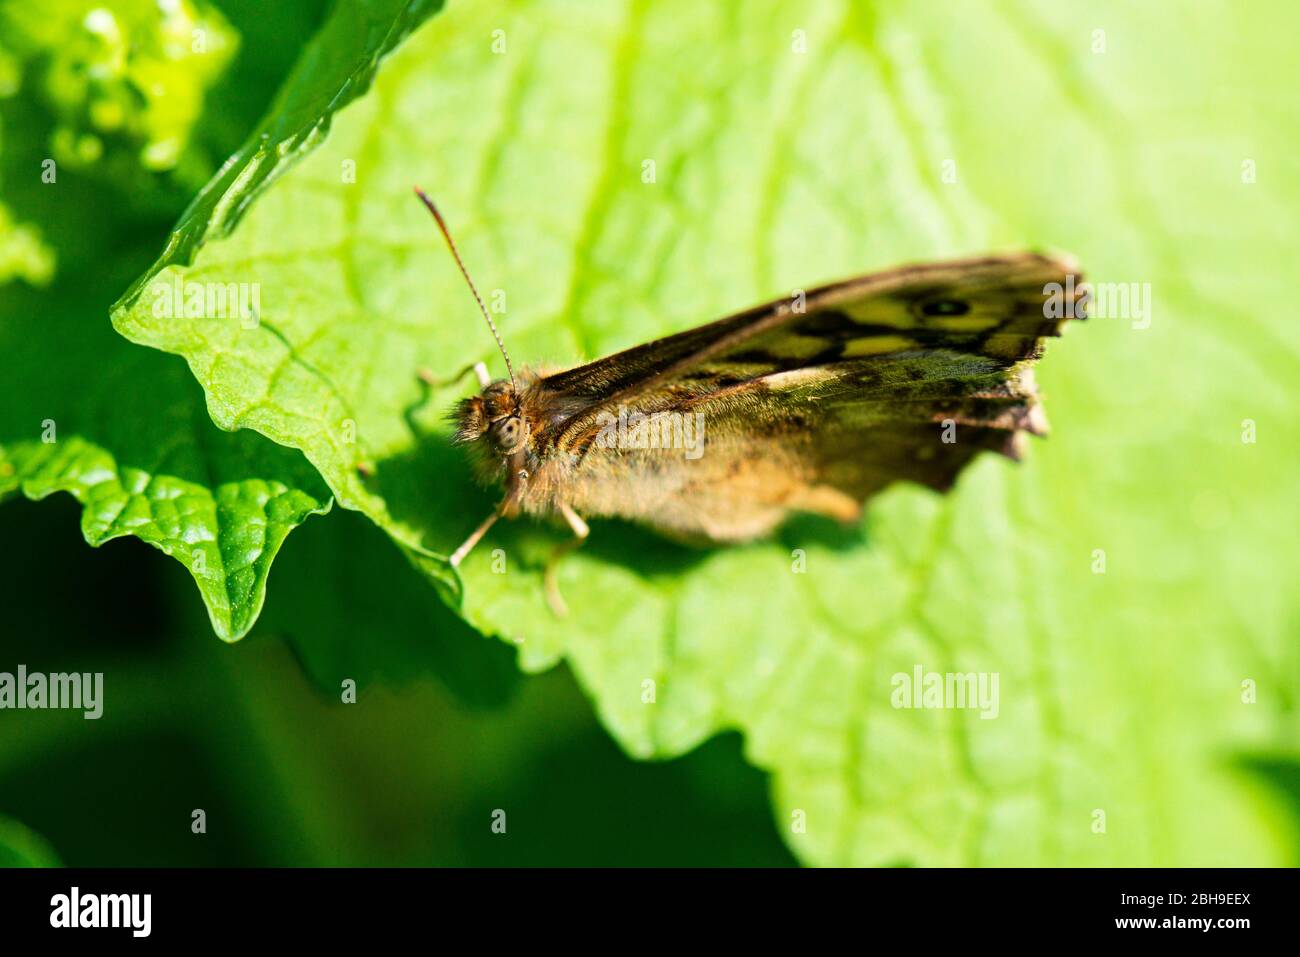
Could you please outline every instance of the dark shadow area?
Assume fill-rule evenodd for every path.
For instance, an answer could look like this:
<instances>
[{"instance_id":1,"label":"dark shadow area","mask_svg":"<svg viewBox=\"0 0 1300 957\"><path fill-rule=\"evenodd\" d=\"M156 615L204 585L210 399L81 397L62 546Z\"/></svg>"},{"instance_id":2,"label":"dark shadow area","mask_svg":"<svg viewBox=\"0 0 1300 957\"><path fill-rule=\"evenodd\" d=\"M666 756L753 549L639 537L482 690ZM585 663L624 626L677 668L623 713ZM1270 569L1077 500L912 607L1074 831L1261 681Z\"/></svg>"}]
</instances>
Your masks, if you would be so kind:
<instances>
[{"instance_id":1,"label":"dark shadow area","mask_svg":"<svg viewBox=\"0 0 1300 957\"><path fill-rule=\"evenodd\" d=\"M5 774L0 812L22 822L52 842L65 866L207 866L271 864L258 846L255 830L247 829L231 782L221 782L217 771L209 764L203 742L178 731L155 730L139 733L103 733L94 743L50 752ZM207 833L193 834L191 811L203 809Z\"/></svg>"},{"instance_id":2,"label":"dark shadow area","mask_svg":"<svg viewBox=\"0 0 1300 957\"><path fill-rule=\"evenodd\" d=\"M494 866L679 866L688 860L711 866L795 866L794 860L777 835L764 783L767 776L743 762L740 734L730 733L712 739L686 756L670 762L637 765L627 762L607 738L591 736L555 748L492 798L498 803L474 806L460 822L467 859ZM492 831L493 814L505 811L505 834Z\"/></svg>"},{"instance_id":3,"label":"dark shadow area","mask_svg":"<svg viewBox=\"0 0 1300 957\"><path fill-rule=\"evenodd\" d=\"M359 513L337 509L323 520L307 522L290 536L273 570L266 606L250 640L276 634L284 637L302 667L328 698L337 701L343 679L354 679L361 688L375 682L398 686L432 677L452 692L463 705L480 708L499 707L509 700L523 679L515 664L515 651L503 642L483 638L445 605L430 582L409 563L397 545Z\"/></svg>"},{"instance_id":4,"label":"dark shadow area","mask_svg":"<svg viewBox=\"0 0 1300 957\"><path fill-rule=\"evenodd\" d=\"M847 525L826 517L807 513L794 515L777 532L778 539L786 549L805 548L811 545L823 547L836 552L845 552L863 547L869 543L869 531L863 524Z\"/></svg>"},{"instance_id":5,"label":"dark shadow area","mask_svg":"<svg viewBox=\"0 0 1300 957\"><path fill-rule=\"evenodd\" d=\"M39 663L43 669L79 668L87 654L127 655L164 653L169 642L165 636L171 614L171 593L155 562L135 560L139 551L148 547L135 540L117 540L94 550L86 545L79 528L83 508L68 494L56 494L38 503L17 499L0 505L0 540L5 546L0 563L0 608L4 608L0 670L11 670L15 662ZM190 599L200 601L196 590Z\"/></svg>"},{"instance_id":6,"label":"dark shadow area","mask_svg":"<svg viewBox=\"0 0 1300 957\"><path fill-rule=\"evenodd\" d=\"M68 496L41 502L7 501L0 508L0 601L8 612L0 633L0 669L103 671L105 715L93 722L74 711L0 711L0 812L43 835L66 865L464 864L791 865L768 804L767 777L744 762L738 734L714 739L680 760L634 763L610 741L567 668L529 679L513 673L513 651L463 629L389 541L359 516L335 513L305 525L297 551L283 556L274 574L267 623L283 613L304 668L334 679L342 667L367 676L362 705L342 705L335 686L312 691L292 657L277 653L271 632L227 647L212 636L190 578L174 560L131 538L96 550L85 546L78 528L79 508ZM491 814L498 807L507 811L507 835L493 834ZM207 813L207 834L191 833L192 809Z\"/></svg>"}]
</instances>

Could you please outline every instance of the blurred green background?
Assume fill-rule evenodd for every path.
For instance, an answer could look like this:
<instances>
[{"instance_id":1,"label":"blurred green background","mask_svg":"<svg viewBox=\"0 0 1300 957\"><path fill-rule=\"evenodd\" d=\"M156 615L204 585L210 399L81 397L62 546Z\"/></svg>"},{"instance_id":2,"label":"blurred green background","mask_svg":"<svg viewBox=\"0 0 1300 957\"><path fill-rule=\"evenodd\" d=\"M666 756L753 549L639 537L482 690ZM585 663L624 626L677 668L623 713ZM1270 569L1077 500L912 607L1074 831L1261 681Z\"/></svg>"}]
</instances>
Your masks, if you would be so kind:
<instances>
[{"instance_id":1,"label":"blurred green background","mask_svg":"<svg viewBox=\"0 0 1300 957\"><path fill-rule=\"evenodd\" d=\"M257 627L234 645L219 642L183 567L132 537L105 543L105 502L18 496L12 459L0 459L0 669L104 671L109 708L99 722L74 713L0 711L0 862L96 864L794 864L775 824L812 807L820 825L790 841L807 862L1294 863L1300 860L1294 588L1294 420L1288 386L1299 373L1289 274L1300 168L1278 119L1297 116L1281 5L1132 5L813 3L796 7L811 42L835 38L825 71L789 56L772 72L772 48L788 52L789 23L740 20L748 4L721 2L698 20L630 2L584 24L568 4L506 4L540 38L531 68L565 80L528 99L528 74L484 69L496 6L461 2L398 56L407 65L250 213L222 257L329 238L329 216L295 218L380 108L421 108L372 165L396 182L367 183L367 228L399 237L420 215L406 192L414 168L439 168L439 181L481 218L465 241L490 275L522 276L540 302L567 257L583 258L576 328L600 350L744 303L791 282L918 258L1030 243L1070 248L1104 279L1154 282L1158 317L1149 331L1099 319L1052 346L1041 371L1055 432L1019 469L982 461L948 499L897 489L870 515L867 548L813 550L819 574L794 582L785 561L799 528L775 547L710 553L680 575L658 574L648 536L617 529L570 564L627 613L628 634L608 635L609 608L592 602L585 621L528 620L521 649L531 668L567 656L544 676L520 677L512 648L466 628L374 523L338 508L289 535ZM40 6L0 0L0 451L22 448L55 408L65 448L83 440L157 476L207 460L168 444L180 419L232 461L291 476L303 460L255 435L212 429L202 390L180 358L130 343L109 326L108 309L154 261L193 197L269 112L314 117L320 103L271 103L330 11L319 2L172 4L63 0ZM556 129L585 144L586 100L610 97L553 38L571 36L606 78L628 84L611 115L610 152L641 158L620 122L665 151L664 177L681 174L680 210L632 179L599 183L609 222L575 253L547 192ZM889 711L882 681L918 659L1000 670L1021 687L1000 722ZM404 280L466 307L455 274L375 244L367 291L382 301ZM469 564L476 618L507 634L535 593ZM443 459L412 459L431 527L467 522L463 475L427 477ZM518 112L500 127L455 85L486 76ZM395 375L375 389L372 417L409 442L396 406L411 376ZM547 313L523 306L511 330L539 355L557 347ZM458 322L420 328L442 358L480 349ZM678 25L702 50L725 33L726 53L697 75L675 49ZM399 3L349 0L338 35L372 48L364 14ZM632 689L666 659L676 668L652 717ZM629 22L644 30L634 67L618 42ZM557 181L577 197L592 178L580 164ZM685 758L632 763L611 738L632 750ZM423 87L428 50L450 77ZM326 497L314 472L301 478L309 505ZM715 116L694 83L732 100ZM1112 814L1105 841L1090 828L1095 807ZM476 196L480 139L492 188ZM957 156L960 187L940 179L945 156ZM56 158L59 189L43 189L39 171ZM359 681L358 703L339 703L342 678ZM1112 563L1105 577L1088 570L1103 545ZM755 141L790 147L758 163ZM190 833L193 809L206 811L207 834ZM1259 444L1240 441L1245 419L1260 427ZM704 622L679 642L675 622ZM187 54L201 24L205 55Z\"/></svg>"},{"instance_id":2,"label":"blurred green background","mask_svg":"<svg viewBox=\"0 0 1300 957\"><path fill-rule=\"evenodd\" d=\"M19 502L0 509L0 540L9 543L0 588L3 607L10 611L3 638L4 661L43 671L103 671L106 715L93 722L72 711L0 712L0 816L20 822L44 838L66 865L783 865L793 863L772 822L765 777L742 761L738 734L719 737L683 759L659 764L633 763L611 742L565 668L526 680L516 676L510 649L464 633L380 533L354 514L309 524L287 545L285 559L343 546L374 562L389 586L356 621L358 642L453 643L460 662L434 676L431 669L396 686L363 684L356 704L344 706L309 681L270 621L236 646L216 642L181 566L134 540L114 542L92 552L77 531L78 506L62 495L40 504ZM207 811L207 834L192 835L189 816L196 807ZM492 815L506 811L506 834L491 832ZM421 613L440 616L433 631L415 625ZM301 600L312 601L320 585L303 582Z\"/></svg>"}]
</instances>

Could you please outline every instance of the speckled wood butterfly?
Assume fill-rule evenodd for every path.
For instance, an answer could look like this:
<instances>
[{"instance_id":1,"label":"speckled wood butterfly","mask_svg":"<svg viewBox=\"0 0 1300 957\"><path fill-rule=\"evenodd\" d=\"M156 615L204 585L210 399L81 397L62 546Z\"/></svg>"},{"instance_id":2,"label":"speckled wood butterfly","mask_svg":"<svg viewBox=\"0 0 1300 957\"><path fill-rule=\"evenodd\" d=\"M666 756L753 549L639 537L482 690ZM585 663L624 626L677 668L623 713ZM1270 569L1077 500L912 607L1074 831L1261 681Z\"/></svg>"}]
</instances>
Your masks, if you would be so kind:
<instances>
[{"instance_id":1,"label":"speckled wood butterfly","mask_svg":"<svg viewBox=\"0 0 1300 957\"><path fill-rule=\"evenodd\" d=\"M973 456L986 449L1019 459L1024 433L1042 434L1046 428L1031 372L1047 336L1058 336L1067 319L1083 317L1088 293L1069 258L1023 253L907 266L824 285L564 371L543 374L514 369L436 206L416 190L432 212L506 359L509 378L491 382L483 365L475 366L483 391L460 402L454 414L457 441L476 447L484 473L504 483L502 503L450 557L457 565L498 519L525 513L563 516L579 544L588 534L585 516L616 516L642 523L674 538L721 544L766 536L794 512L812 512L850 523L859 520L864 500L897 479L946 491ZM551 563L546 589L553 608L562 610Z\"/></svg>"}]
</instances>

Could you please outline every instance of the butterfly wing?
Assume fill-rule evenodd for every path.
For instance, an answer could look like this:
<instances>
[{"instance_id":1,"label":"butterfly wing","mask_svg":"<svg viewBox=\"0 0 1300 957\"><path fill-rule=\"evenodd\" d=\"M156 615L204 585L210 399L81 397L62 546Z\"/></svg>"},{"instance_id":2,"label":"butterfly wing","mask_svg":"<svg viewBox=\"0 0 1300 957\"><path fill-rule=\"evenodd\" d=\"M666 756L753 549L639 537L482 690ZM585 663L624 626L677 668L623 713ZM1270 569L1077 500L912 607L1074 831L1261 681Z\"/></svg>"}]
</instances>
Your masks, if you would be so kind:
<instances>
[{"instance_id":1,"label":"butterfly wing","mask_svg":"<svg viewBox=\"0 0 1300 957\"><path fill-rule=\"evenodd\" d=\"M1021 432L1041 433L1046 429L1029 368L1041 353L1043 337L1059 335L1065 320L1083 314L1082 284L1071 262L1034 253L901 268L821 287L549 377L537 384L567 410L538 436L539 448L617 458L625 479L650 469L680 532L700 531L712 539L759 535L791 510L817 511L851 520L864 498L895 480L907 479L945 490L979 450L1017 455ZM660 412L702 415L706 452L695 462L659 450L632 452L592 447L600 424L622 408L648 415ZM628 511L664 510L662 503L635 501ZM619 512L604 500L593 503L597 513Z\"/></svg>"}]
</instances>

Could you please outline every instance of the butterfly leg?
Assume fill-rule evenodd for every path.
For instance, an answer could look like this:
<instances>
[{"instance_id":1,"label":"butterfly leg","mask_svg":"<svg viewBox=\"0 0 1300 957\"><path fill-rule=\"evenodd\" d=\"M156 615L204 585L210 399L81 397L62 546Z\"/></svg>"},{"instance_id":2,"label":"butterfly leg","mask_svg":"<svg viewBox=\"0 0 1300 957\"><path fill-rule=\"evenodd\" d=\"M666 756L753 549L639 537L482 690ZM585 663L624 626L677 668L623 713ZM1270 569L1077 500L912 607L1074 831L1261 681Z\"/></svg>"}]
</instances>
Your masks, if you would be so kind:
<instances>
[{"instance_id":1,"label":"butterfly leg","mask_svg":"<svg viewBox=\"0 0 1300 957\"><path fill-rule=\"evenodd\" d=\"M471 372L475 373L481 388L487 386L491 381L490 375L484 362L476 362L466 366L450 377L437 377L430 369L422 368L417 371L418 378L432 389L456 383Z\"/></svg>"},{"instance_id":2,"label":"butterfly leg","mask_svg":"<svg viewBox=\"0 0 1300 957\"><path fill-rule=\"evenodd\" d=\"M424 432L416 420L416 413L428 402L433 389L455 384L471 372L475 373L481 387L485 387L491 380L486 366L482 361L465 366L451 377L438 377L430 369L422 368L417 371L417 376L421 384L421 396L403 411L404 418L413 435L423 438Z\"/></svg>"},{"instance_id":3,"label":"butterfly leg","mask_svg":"<svg viewBox=\"0 0 1300 957\"><path fill-rule=\"evenodd\" d=\"M483 537L501 515L501 509L499 508L493 511L450 556L450 564L454 567L458 567L460 563Z\"/></svg>"},{"instance_id":4,"label":"butterfly leg","mask_svg":"<svg viewBox=\"0 0 1300 957\"><path fill-rule=\"evenodd\" d=\"M566 554L580 546L589 535L589 526L568 504L560 504L559 509L574 534L574 538L556 547L547 563L544 574L544 589L548 604L557 618L565 618L568 614L568 609L559 590L557 574L559 561Z\"/></svg>"}]
</instances>

